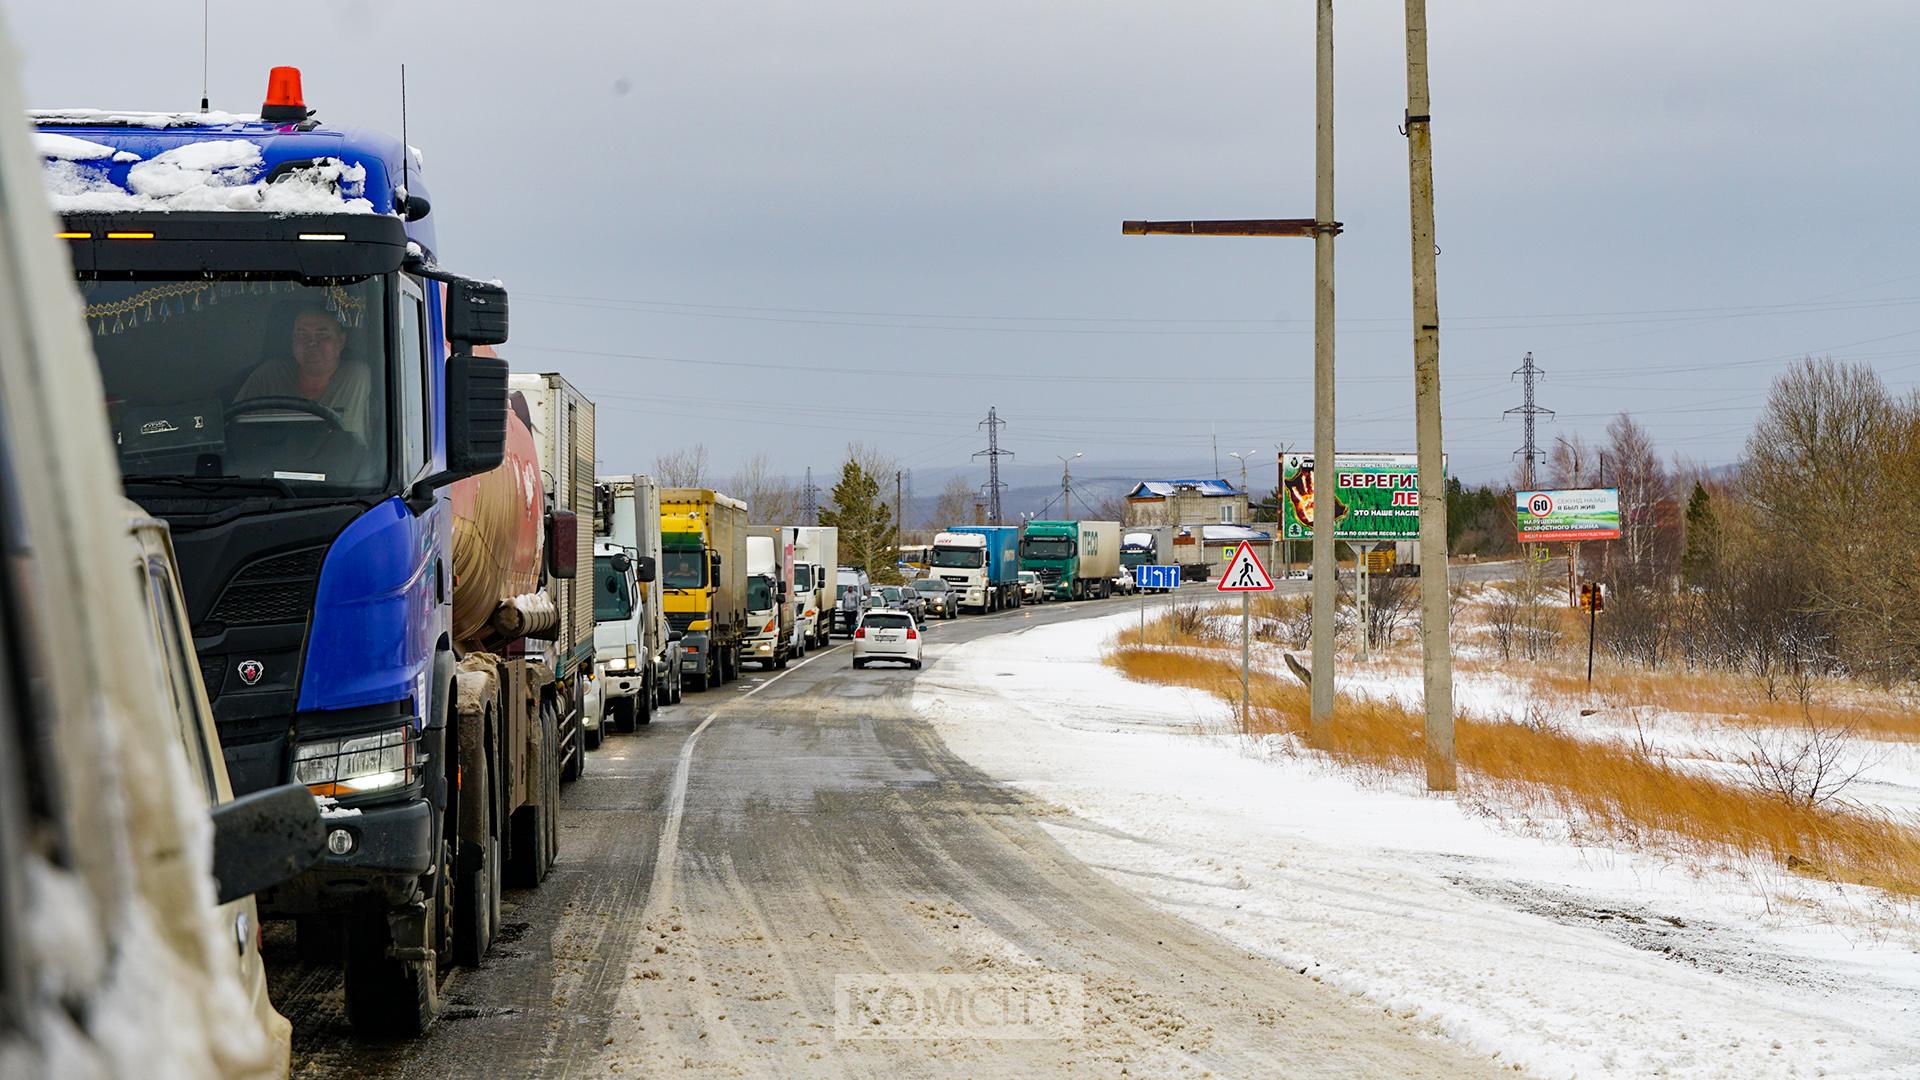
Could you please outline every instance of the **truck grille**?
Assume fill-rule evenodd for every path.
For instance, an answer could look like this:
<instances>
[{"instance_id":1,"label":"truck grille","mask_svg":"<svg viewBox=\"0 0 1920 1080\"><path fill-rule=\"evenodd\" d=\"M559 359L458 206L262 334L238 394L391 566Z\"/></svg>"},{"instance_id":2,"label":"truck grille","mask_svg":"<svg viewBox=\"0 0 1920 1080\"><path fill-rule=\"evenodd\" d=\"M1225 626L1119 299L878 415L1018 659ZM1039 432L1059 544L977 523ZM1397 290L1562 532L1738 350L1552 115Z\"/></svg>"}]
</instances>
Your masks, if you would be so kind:
<instances>
[{"instance_id":1,"label":"truck grille","mask_svg":"<svg viewBox=\"0 0 1920 1080\"><path fill-rule=\"evenodd\" d=\"M326 548L315 547L256 560L240 571L229 583L211 612L212 620L237 625L272 623L304 622L311 606Z\"/></svg>"},{"instance_id":2,"label":"truck grille","mask_svg":"<svg viewBox=\"0 0 1920 1080\"><path fill-rule=\"evenodd\" d=\"M203 681L209 703L217 697L223 683L227 662L226 656L201 653L198 658Z\"/></svg>"},{"instance_id":3,"label":"truck grille","mask_svg":"<svg viewBox=\"0 0 1920 1080\"><path fill-rule=\"evenodd\" d=\"M685 634L692 623L703 617L698 613L686 613L668 612L666 618L669 629Z\"/></svg>"},{"instance_id":4,"label":"truck grille","mask_svg":"<svg viewBox=\"0 0 1920 1080\"><path fill-rule=\"evenodd\" d=\"M1036 572L1042 581L1050 584L1059 581L1062 575L1061 569L1056 567L1045 567L1040 569Z\"/></svg>"}]
</instances>

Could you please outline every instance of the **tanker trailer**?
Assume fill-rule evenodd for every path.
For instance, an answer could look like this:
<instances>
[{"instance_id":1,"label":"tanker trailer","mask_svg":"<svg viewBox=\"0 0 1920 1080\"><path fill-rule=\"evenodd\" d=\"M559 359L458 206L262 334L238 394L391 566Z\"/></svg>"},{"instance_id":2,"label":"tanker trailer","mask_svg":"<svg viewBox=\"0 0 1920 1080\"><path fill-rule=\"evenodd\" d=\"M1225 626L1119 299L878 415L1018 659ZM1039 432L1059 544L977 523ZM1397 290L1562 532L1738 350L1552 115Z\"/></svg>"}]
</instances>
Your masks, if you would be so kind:
<instances>
[{"instance_id":1,"label":"tanker trailer","mask_svg":"<svg viewBox=\"0 0 1920 1080\"><path fill-rule=\"evenodd\" d=\"M464 771L458 793L461 840L490 846L488 865L503 868L507 883L530 888L544 879L557 853L562 703L552 667L527 644L551 639L560 630L557 610L544 586L556 572L552 552L571 552L571 541L548 546L544 538L551 525L542 490L540 462L524 399L516 392L510 398L505 457L498 468L457 483L452 489L452 637L457 666L455 705L462 761L485 762L484 769ZM488 836L467 823L504 822ZM497 913L500 892L496 886L488 898Z\"/></svg>"}]
</instances>

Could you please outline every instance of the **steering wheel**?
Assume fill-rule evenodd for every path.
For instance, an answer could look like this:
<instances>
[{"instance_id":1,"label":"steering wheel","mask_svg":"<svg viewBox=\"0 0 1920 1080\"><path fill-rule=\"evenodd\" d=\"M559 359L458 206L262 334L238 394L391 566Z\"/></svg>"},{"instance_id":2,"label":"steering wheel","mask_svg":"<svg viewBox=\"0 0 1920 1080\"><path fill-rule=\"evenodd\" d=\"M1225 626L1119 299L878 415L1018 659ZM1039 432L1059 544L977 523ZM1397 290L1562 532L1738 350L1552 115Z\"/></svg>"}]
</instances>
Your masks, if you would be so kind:
<instances>
[{"instance_id":1,"label":"steering wheel","mask_svg":"<svg viewBox=\"0 0 1920 1080\"><path fill-rule=\"evenodd\" d=\"M340 414L331 407L303 397L281 395L252 397L236 401L224 410L224 420L230 421L237 416L253 412L276 411L295 411L315 417L327 425L329 438L335 435L344 437L364 464L369 445L362 436L346 428Z\"/></svg>"},{"instance_id":2,"label":"steering wheel","mask_svg":"<svg viewBox=\"0 0 1920 1080\"><path fill-rule=\"evenodd\" d=\"M327 423L331 431L351 436L337 411L326 405L298 396L262 396L242 399L224 409L224 418L230 420L236 416L252 412L275 411L297 411L316 417Z\"/></svg>"}]
</instances>

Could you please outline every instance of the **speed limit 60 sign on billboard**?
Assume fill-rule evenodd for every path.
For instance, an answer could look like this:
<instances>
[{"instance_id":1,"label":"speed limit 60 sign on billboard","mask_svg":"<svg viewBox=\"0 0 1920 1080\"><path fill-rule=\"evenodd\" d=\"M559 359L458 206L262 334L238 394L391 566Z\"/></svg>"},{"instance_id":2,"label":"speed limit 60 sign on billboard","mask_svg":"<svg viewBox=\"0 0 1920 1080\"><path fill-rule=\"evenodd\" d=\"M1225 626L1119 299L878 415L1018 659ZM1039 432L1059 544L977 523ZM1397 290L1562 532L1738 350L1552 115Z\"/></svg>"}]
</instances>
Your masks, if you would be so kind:
<instances>
[{"instance_id":1,"label":"speed limit 60 sign on billboard","mask_svg":"<svg viewBox=\"0 0 1920 1080\"><path fill-rule=\"evenodd\" d=\"M1617 489L1585 489L1520 491L1515 493L1518 539L1522 543L1562 542L1617 539L1621 536L1620 515Z\"/></svg>"}]
</instances>

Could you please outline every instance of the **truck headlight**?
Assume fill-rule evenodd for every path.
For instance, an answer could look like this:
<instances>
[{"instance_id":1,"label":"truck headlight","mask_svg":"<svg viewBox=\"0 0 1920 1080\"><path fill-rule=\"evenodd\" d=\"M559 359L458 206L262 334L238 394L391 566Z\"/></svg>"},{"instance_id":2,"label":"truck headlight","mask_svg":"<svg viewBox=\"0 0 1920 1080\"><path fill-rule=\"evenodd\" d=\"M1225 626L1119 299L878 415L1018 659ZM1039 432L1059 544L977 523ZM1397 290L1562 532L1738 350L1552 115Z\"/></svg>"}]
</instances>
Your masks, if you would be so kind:
<instances>
[{"instance_id":1,"label":"truck headlight","mask_svg":"<svg viewBox=\"0 0 1920 1080\"><path fill-rule=\"evenodd\" d=\"M294 757L294 777L317 795L336 796L356 795L405 786L414 780L417 763L417 741L412 725L369 734L337 739L314 739L297 744Z\"/></svg>"}]
</instances>

